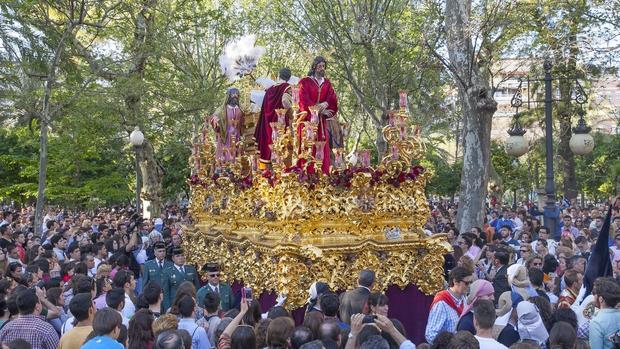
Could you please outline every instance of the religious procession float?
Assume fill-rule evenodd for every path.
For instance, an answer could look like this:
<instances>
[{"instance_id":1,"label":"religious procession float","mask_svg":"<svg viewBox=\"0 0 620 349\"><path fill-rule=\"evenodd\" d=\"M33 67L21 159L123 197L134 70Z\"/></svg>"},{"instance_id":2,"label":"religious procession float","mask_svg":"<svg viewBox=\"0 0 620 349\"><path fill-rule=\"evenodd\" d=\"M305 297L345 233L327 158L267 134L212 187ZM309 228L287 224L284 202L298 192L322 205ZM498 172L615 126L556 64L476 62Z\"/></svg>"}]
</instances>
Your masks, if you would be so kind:
<instances>
[{"instance_id":1,"label":"religious procession float","mask_svg":"<svg viewBox=\"0 0 620 349\"><path fill-rule=\"evenodd\" d=\"M427 236L422 228L430 213L424 190L431 174L419 164L424 154L424 143L408 115L406 91L400 92L400 108L390 113L389 124L383 128L383 136L388 144L387 154L375 164L371 164L371 150L361 149L346 155L342 140L346 134L346 126L337 121L338 103L336 95L325 74L325 60L317 56L307 77L295 80L287 69L280 70L279 82L255 79L263 88L248 91L232 88L228 90L223 107L206 118L201 137L195 141L190 162L192 167L190 211L195 224L185 233L184 242L191 263L219 262L228 281L241 283L252 288L255 294L273 292L287 296L286 306L290 309L300 308L306 301L308 285L316 281L326 282L332 290L341 291L356 285L359 270L370 268L378 274L375 290L384 290L393 285L403 288L412 284L429 296L444 287L443 255L451 249L443 235ZM234 79L245 76L255 68L261 53L251 36L232 49L228 47L222 59L224 72ZM249 106L241 102L248 94L250 102Z\"/></svg>"}]
</instances>

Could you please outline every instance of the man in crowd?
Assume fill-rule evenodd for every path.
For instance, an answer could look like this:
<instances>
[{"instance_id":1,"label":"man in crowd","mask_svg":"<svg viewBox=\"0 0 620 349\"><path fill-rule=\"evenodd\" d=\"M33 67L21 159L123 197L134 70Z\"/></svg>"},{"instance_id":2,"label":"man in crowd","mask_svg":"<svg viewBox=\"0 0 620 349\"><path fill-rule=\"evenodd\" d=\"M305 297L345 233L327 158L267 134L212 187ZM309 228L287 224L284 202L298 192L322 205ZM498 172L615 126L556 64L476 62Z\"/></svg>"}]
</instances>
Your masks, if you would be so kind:
<instances>
[{"instance_id":1,"label":"man in crowd","mask_svg":"<svg viewBox=\"0 0 620 349\"><path fill-rule=\"evenodd\" d=\"M492 301L488 300L478 300L473 307L474 319L474 326L476 330L475 338L480 343L480 349L507 349L507 347L496 341L493 335L493 328L496 318L496 311Z\"/></svg>"},{"instance_id":2,"label":"man in crowd","mask_svg":"<svg viewBox=\"0 0 620 349\"><path fill-rule=\"evenodd\" d=\"M583 279L583 275L574 269L570 269L565 271L563 277L566 287L560 295L558 304L558 308L570 308L576 300L579 294L579 292L582 286Z\"/></svg>"},{"instance_id":3,"label":"man in crowd","mask_svg":"<svg viewBox=\"0 0 620 349\"><path fill-rule=\"evenodd\" d=\"M340 319L346 323L350 323L350 318L352 314L361 313L367 314L369 310L368 300L372 291L371 290L375 283L375 272L369 269L365 269L360 272L358 279L358 286L354 289L341 294L340 299Z\"/></svg>"},{"instance_id":4,"label":"man in crowd","mask_svg":"<svg viewBox=\"0 0 620 349\"><path fill-rule=\"evenodd\" d=\"M190 265L186 265L186 260L183 248L177 247L172 252L174 264L165 269L162 276L163 282L162 289L163 287L164 299L163 306L166 310L171 306L176 294L176 290L182 282L187 281L192 282L197 290L200 286L198 274L195 268Z\"/></svg>"},{"instance_id":5,"label":"man in crowd","mask_svg":"<svg viewBox=\"0 0 620 349\"><path fill-rule=\"evenodd\" d=\"M197 292L198 306L205 307L204 301L207 294L212 292L217 294L220 301L220 307L221 311L225 312L232 308L235 303L235 299L230 286L226 283L220 281L221 271L219 263L207 263L203 266L202 270L206 277L207 283L201 288Z\"/></svg>"},{"instance_id":6,"label":"man in crowd","mask_svg":"<svg viewBox=\"0 0 620 349\"><path fill-rule=\"evenodd\" d=\"M32 345L33 348L50 349L55 349L58 347L59 337L53 326L39 316L43 308L41 303L40 298L45 296L38 296L34 290L30 289L22 290L17 296L16 300L19 316L15 319L7 323L0 331L0 342L7 343L17 339L23 339Z\"/></svg>"},{"instance_id":7,"label":"man in crowd","mask_svg":"<svg viewBox=\"0 0 620 349\"><path fill-rule=\"evenodd\" d=\"M433 300L426 327L425 336L427 342L432 343L437 335L442 332L456 332L456 328L459 318L462 313L466 301L465 299L473 279L472 275L465 267L456 267L449 273L449 288L436 294Z\"/></svg>"},{"instance_id":8,"label":"man in crowd","mask_svg":"<svg viewBox=\"0 0 620 349\"><path fill-rule=\"evenodd\" d=\"M113 281L113 286L119 289L123 289L125 295L124 302L124 306L122 309L122 315L130 320L132 318L136 310L135 304L132 299L134 296L134 292L136 285L136 281L133 272L122 270L115 274Z\"/></svg>"},{"instance_id":9,"label":"man in crowd","mask_svg":"<svg viewBox=\"0 0 620 349\"><path fill-rule=\"evenodd\" d=\"M155 244L153 249L155 258L144 263L144 273L142 279L143 286L152 281L156 281L159 285L163 285L163 275L165 270L173 265L173 263L165 259L166 253L166 248L165 243L160 241Z\"/></svg>"},{"instance_id":10,"label":"man in crowd","mask_svg":"<svg viewBox=\"0 0 620 349\"><path fill-rule=\"evenodd\" d=\"M615 347L613 342L609 339L617 335L620 330L620 310L617 306L620 302L620 287L615 279L607 278L600 278L595 281L592 293L595 300L595 305L599 310L591 321L589 327L589 342L591 348L611 349Z\"/></svg>"},{"instance_id":11,"label":"man in crowd","mask_svg":"<svg viewBox=\"0 0 620 349\"><path fill-rule=\"evenodd\" d=\"M96 311L93 303L91 300L92 295L89 293L80 293L73 297L69 305L69 309L74 317L76 322L73 328L65 333L60 339L58 349L79 349L93 330L92 323Z\"/></svg>"}]
</instances>

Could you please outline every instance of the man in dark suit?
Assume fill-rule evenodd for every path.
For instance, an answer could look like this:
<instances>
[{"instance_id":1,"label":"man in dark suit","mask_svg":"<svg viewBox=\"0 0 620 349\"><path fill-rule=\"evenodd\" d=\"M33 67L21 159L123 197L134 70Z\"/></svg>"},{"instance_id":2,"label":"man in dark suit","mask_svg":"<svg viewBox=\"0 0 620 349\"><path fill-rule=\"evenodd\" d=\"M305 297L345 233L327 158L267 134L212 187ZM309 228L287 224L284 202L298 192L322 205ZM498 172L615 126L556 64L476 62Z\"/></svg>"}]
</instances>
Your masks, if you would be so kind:
<instances>
[{"instance_id":1,"label":"man in dark suit","mask_svg":"<svg viewBox=\"0 0 620 349\"><path fill-rule=\"evenodd\" d=\"M221 270L219 264L215 263L207 263L202 267L202 272L206 273L207 283L197 291L196 299L197 297L197 302L200 307L204 307L204 299L207 294L213 292L219 294L220 300L221 310L225 312L232 308L235 303L235 299L233 295L231 287L227 284L220 281Z\"/></svg>"},{"instance_id":2,"label":"man in dark suit","mask_svg":"<svg viewBox=\"0 0 620 349\"><path fill-rule=\"evenodd\" d=\"M507 248L498 248L495 253L494 258L494 263L496 271L493 281L495 304L497 303L501 294L507 291L511 291L507 276L507 265L509 261L509 254Z\"/></svg>"},{"instance_id":3,"label":"man in dark suit","mask_svg":"<svg viewBox=\"0 0 620 349\"><path fill-rule=\"evenodd\" d=\"M164 269L162 277L164 297L163 308L168 309L174 300L179 285L185 281L189 281L193 283L197 290L200 286L200 283L197 271L193 266L185 264L185 257L183 249L179 247L172 250L172 256L174 264L165 269Z\"/></svg>"},{"instance_id":4,"label":"man in dark suit","mask_svg":"<svg viewBox=\"0 0 620 349\"><path fill-rule=\"evenodd\" d=\"M173 266L173 263L165 259L166 253L166 247L164 242L156 242L153 249L155 258L144 263L144 272L142 280L142 290L144 287L149 281L156 281L160 287L163 285L163 278L164 270L169 267Z\"/></svg>"},{"instance_id":5,"label":"man in dark suit","mask_svg":"<svg viewBox=\"0 0 620 349\"><path fill-rule=\"evenodd\" d=\"M375 274L373 270L365 269L360 272L358 279L358 285L355 289L347 291L340 296L340 319L345 323L350 324L350 319L353 314L362 313L367 314L369 310L368 300L375 282Z\"/></svg>"}]
</instances>

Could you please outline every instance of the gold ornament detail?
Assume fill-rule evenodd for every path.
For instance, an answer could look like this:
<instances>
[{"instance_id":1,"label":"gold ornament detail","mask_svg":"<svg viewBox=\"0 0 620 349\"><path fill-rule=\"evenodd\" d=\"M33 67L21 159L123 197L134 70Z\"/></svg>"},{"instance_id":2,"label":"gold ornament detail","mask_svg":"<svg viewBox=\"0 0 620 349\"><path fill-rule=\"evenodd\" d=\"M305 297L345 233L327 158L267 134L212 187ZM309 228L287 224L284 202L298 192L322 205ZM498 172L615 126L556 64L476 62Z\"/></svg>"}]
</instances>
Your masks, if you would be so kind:
<instances>
[{"instance_id":1,"label":"gold ornament detail","mask_svg":"<svg viewBox=\"0 0 620 349\"><path fill-rule=\"evenodd\" d=\"M213 161L212 148L205 142L193 151L191 163L198 164L190 181L192 191L190 209L195 225L185 228L184 245L190 263L201 265L207 262L220 262L226 279L240 281L250 286L259 294L264 290L287 294L287 307L294 309L306 303L307 289L312 282L319 280L327 282L333 290L344 290L354 285L360 269L369 268L377 273L377 289L384 290L391 284L403 288L413 283L423 292L430 295L444 288L443 255L451 250L443 233L428 238L422 228L430 213L424 190L431 174L413 163L423 158L424 144L417 131L408 129L406 111L402 109L391 114L390 123L382 132L389 145L388 153L376 168L368 167L369 157L367 150L363 155L361 165L346 167L341 163L330 174L310 173L304 169L287 167L284 160L297 156L320 165L320 159L313 158L309 147L293 143L297 137L283 125L284 110L278 110L279 121L272 126L276 133L271 151L280 159L273 162L272 170L261 173L251 168L253 154L243 154L238 164L225 167ZM308 122L305 126L312 137L314 124ZM291 150L301 148L301 154L291 154ZM299 120L299 113L293 113L294 120ZM343 152L339 149L334 152L341 157Z\"/></svg>"}]
</instances>

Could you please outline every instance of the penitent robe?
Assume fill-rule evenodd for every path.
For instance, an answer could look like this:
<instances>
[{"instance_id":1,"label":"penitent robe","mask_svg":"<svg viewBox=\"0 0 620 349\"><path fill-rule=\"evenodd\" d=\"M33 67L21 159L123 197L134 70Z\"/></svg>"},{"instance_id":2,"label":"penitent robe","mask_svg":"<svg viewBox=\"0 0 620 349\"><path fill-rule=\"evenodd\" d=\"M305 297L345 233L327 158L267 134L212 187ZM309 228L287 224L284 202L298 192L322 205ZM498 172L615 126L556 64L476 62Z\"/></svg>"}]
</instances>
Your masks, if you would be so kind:
<instances>
[{"instance_id":1,"label":"penitent robe","mask_svg":"<svg viewBox=\"0 0 620 349\"><path fill-rule=\"evenodd\" d=\"M272 132L270 122L277 122L277 116L276 109L284 108L282 101L282 97L290 85L285 82L270 87L266 89L258 122L256 126L254 135L257 143L260 154L260 158L259 161L264 164L267 164L271 162L271 151L269 147L272 143ZM290 124L288 116L285 119L287 128Z\"/></svg>"},{"instance_id":2,"label":"penitent robe","mask_svg":"<svg viewBox=\"0 0 620 349\"><path fill-rule=\"evenodd\" d=\"M330 158L331 150L329 146L329 137L327 123L326 121L335 117L338 110L338 100L330 81L325 77L320 87L317 80L313 77L305 77L299 81L299 91L300 97L299 106L301 112L307 112L304 119L309 122L311 115L309 108L311 106L326 102L327 106L321 113L317 133L317 140L322 140L326 141L324 149L324 158L322 166L323 173L329 173L330 165ZM297 129L297 136L300 140L303 130L303 125L300 124ZM304 165L302 160L298 165Z\"/></svg>"}]
</instances>

